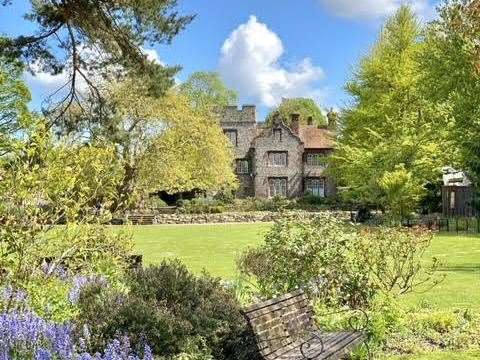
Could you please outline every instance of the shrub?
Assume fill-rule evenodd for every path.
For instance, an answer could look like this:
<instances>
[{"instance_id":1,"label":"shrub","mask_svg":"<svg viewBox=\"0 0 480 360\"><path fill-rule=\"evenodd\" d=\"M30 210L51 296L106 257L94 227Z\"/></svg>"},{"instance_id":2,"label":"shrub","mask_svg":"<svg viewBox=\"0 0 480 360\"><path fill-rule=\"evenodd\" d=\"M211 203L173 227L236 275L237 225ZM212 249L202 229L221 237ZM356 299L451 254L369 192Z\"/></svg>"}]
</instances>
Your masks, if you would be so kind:
<instances>
[{"instance_id":1,"label":"shrub","mask_svg":"<svg viewBox=\"0 0 480 360\"><path fill-rule=\"evenodd\" d=\"M190 214L205 214L222 213L226 211L226 208L222 202L214 199L208 198L197 198L190 200L183 200L181 203L180 212Z\"/></svg>"},{"instance_id":2,"label":"shrub","mask_svg":"<svg viewBox=\"0 0 480 360\"><path fill-rule=\"evenodd\" d=\"M129 293L101 291L97 288L92 288L82 294L80 302L81 311L80 320L86 324L90 324L96 335L92 340L92 350L100 349L117 335L127 335L131 340L134 349L141 349L146 341L151 345L154 354L164 356L174 356L184 353L187 348L201 339L215 359L251 359L249 352L255 346L247 332L246 325L237 302L232 293L221 285L220 281L205 274L198 277L189 273L185 266L177 262L163 262L161 265L135 271L131 274L128 282L130 289Z\"/></svg>"},{"instance_id":3,"label":"shrub","mask_svg":"<svg viewBox=\"0 0 480 360\"><path fill-rule=\"evenodd\" d=\"M434 276L437 265L436 260L429 268L421 259L425 251L429 247L432 237L432 233L419 229L375 228L364 228L351 225L328 214L322 213L315 217L306 219L296 214L286 215L274 224L265 237L265 244L257 248L247 250L238 261L239 269L245 276L252 277L261 296L270 297L287 292L299 287L308 289L329 306L346 305L355 307L367 305L375 294L381 293L396 296L410 291L420 285L435 285L436 281Z\"/></svg>"}]
</instances>

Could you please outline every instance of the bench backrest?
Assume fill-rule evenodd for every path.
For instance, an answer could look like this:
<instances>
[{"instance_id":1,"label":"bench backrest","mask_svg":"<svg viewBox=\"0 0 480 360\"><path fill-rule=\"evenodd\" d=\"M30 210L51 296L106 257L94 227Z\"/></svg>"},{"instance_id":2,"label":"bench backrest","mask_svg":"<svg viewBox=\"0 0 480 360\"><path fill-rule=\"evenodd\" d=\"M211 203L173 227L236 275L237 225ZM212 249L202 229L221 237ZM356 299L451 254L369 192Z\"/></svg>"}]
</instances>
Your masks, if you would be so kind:
<instances>
[{"instance_id":1,"label":"bench backrest","mask_svg":"<svg viewBox=\"0 0 480 360\"><path fill-rule=\"evenodd\" d=\"M301 344L301 338L304 333L315 328L313 317L313 310L305 293L301 289L274 299L253 305L244 310L244 312L255 335L257 340L257 344L260 352L265 359L273 360L280 356L289 350Z\"/></svg>"}]
</instances>

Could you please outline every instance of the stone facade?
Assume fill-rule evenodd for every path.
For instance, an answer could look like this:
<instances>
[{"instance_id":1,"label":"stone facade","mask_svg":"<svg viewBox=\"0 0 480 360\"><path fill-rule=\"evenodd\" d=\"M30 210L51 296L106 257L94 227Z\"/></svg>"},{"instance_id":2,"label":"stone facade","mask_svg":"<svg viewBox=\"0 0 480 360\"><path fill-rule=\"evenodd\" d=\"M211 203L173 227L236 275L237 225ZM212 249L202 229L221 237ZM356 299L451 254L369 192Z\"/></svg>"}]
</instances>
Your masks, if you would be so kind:
<instances>
[{"instance_id":1,"label":"stone facade","mask_svg":"<svg viewBox=\"0 0 480 360\"><path fill-rule=\"evenodd\" d=\"M319 196L329 196L336 192L335 183L325 175L325 166L320 162L334 150L333 132L325 128L318 128L312 125L300 126L298 116L292 113L292 128L279 121L269 128L256 122L256 111L254 106L248 105L239 109L235 106L230 106L223 109L221 125L225 133L231 140L235 156L235 167L240 186L237 196L242 197L252 196L265 198L278 194L290 197L298 197L310 191Z\"/></svg>"}]
</instances>

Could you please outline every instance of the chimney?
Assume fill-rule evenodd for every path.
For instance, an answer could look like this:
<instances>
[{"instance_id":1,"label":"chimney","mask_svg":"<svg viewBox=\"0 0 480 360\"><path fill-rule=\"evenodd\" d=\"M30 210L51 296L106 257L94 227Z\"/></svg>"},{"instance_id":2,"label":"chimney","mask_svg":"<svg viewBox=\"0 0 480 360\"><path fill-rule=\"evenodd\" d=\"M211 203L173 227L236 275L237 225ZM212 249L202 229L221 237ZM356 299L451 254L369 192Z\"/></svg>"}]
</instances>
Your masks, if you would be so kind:
<instances>
[{"instance_id":1,"label":"chimney","mask_svg":"<svg viewBox=\"0 0 480 360\"><path fill-rule=\"evenodd\" d=\"M338 113L334 111L332 109L328 112L327 116L328 122L327 129L331 130L332 131L336 131L338 119Z\"/></svg>"},{"instance_id":2,"label":"chimney","mask_svg":"<svg viewBox=\"0 0 480 360\"><path fill-rule=\"evenodd\" d=\"M309 116L307 120L307 125L311 126L312 124L313 126L313 117L311 116Z\"/></svg>"},{"instance_id":3,"label":"chimney","mask_svg":"<svg viewBox=\"0 0 480 360\"><path fill-rule=\"evenodd\" d=\"M300 114L296 113L292 113L294 114L291 114L291 124L290 126L293 132L297 134L299 133L300 119Z\"/></svg>"}]
</instances>

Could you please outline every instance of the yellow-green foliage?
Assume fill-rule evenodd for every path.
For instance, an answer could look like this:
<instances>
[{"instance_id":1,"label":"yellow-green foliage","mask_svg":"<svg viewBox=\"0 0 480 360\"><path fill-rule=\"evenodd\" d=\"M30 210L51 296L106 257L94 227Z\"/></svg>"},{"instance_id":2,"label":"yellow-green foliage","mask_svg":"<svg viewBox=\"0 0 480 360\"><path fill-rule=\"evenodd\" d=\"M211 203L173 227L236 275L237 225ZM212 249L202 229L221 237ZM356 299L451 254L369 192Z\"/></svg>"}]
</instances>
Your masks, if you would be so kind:
<instances>
[{"instance_id":1,"label":"yellow-green foliage","mask_svg":"<svg viewBox=\"0 0 480 360\"><path fill-rule=\"evenodd\" d=\"M441 175L440 169L456 157L448 136L453 125L449 103L434 103L421 91L422 73L419 60L423 45L420 40L421 28L411 9L405 6L399 9L385 24L378 40L369 54L361 61L346 88L354 100L352 105L342 113L342 132L339 137L336 152L332 158L332 170L341 184L347 188L346 195L364 204L372 204L391 211L395 216L403 216L416 207L420 198L425 192L425 185L430 182L435 182Z\"/></svg>"}]
</instances>

